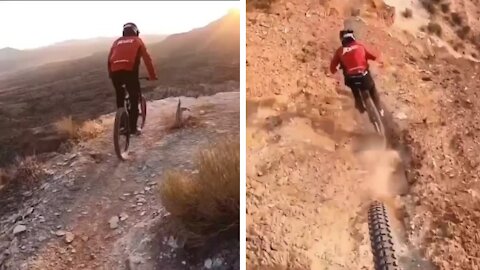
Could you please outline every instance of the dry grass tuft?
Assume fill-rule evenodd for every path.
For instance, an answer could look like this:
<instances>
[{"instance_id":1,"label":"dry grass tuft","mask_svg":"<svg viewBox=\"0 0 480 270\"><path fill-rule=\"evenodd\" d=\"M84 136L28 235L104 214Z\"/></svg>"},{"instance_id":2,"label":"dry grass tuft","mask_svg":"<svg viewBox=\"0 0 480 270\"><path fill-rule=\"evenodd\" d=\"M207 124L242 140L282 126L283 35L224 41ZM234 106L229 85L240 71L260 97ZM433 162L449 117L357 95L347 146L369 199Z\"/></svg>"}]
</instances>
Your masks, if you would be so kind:
<instances>
[{"instance_id":1,"label":"dry grass tuft","mask_svg":"<svg viewBox=\"0 0 480 270\"><path fill-rule=\"evenodd\" d=\"M440 37L442 36L442 30L441 26L437 23L435 22L431 22L427 25L427 29L429 33L434 34Z\"/></svg>"},{"instance_id":2,"label":"dry grass tuft","mask_svg":"<svg viewBox=\"0 0 480 270\"><path fill-rule=\"evenodd\" d=\"M35 156L30 156L23 159L17 159L16 163L7 168L0 168L0 190L6 187L11 186L31 186L39 182L39 180L45 176L45 172Z\"/></svg>"},{"instance_id":3,"label":"dry grass tuft","mask_svg":"<svg viewBox=\"0 0 480 270\"><path fill-rule=\"evenodd\" d=\"M10 182L11 178L10 174L9 173L6 169L2 168L0 168L0 190L1 190Z\"/></svg>"},{"instance_id":4,"label":"dry grass tuft","mask_svg":"<svg viewBox=\"0 0 480 270\"><path fill-rule=\"evenodd\" d=\"M65 117L55 123L55 127L60 134L65 134L71 139L76 141L92 139L98 136L104 131L104 127L98 122L93 120L87 121L81 124L76 123L70 115L69 117Z\"/></svg>"},{"instance_id":5,"label":"dry grass tuft","mask_svg":"<svg viewBox=\"0 0 480 270\"><path fill-rule=\"evenodd\" d=\"M177 107L177 110L171 114L167 114L163 116L163 120L166 131L170 131L183 128L192 127L198 127L203 125L199 117L193 115L190 111L185 109L181 107ZM197 113L201 115L207 113L204 109L203 111ZM206 109L210 106L205 106Z\"/></svg>"},{"instance_id":6,"label":"dry grass tuft","mask_svg":"<svg viewBox=\"0 0 480 270\"><path fill-rule=\"evenodd\" d=\"M213 145L209 148L201 151L197 158L197 167L198 173L192 174L176 171L167 172L160 185L160 198L167 211L185 228L190 238L206 238L228 230L238 229L239 224L240 174L240 152L239 138L235 137Z\"/></svg>"},{"instance_id":7,"label":"dry grass tuft","mask_svg":"<svg viewBox=\"0 0 480 270\"><path fill-rule=\"evenodd\" d=\"M205 103L198 105L196 108L197 111L204 111L204 113L206 112L213 111L215 108L215 104L209 103Z\"/></svg>"},{"instance_id":8,"label":"dry grass tuft","mask_svg":"<svg viewBox=\"0 0 480 270\"><path fill-rule=\"evenodd\" d=\"M69 138L76 138L77 135L78 125L73 121L72 116L68 116L70 117L64 117L60 120L54 123L55 127L59 133L63 134L67 134Z\"/></svg>"},{"instance_id":9,"label":"dry grass tuft","mask_svg":"<svg viewBox=\"0 0 480 270\"><path fill-rule=\"evenodd\" d=\"M406 18L411 18L413 15L413 11L411 9L407 8L402 12L402 16Z\"/></svg>"},{"instance_id":10,"label":"dry grass tuft","mask_svg":"<svg viewBox=\"0 0 480 270\"><path fill-rule=\"evenodd\" d=\"M102 134L104 130L104 126L99 123L99 122L92 120L84 122L78 130L78 137L82 140L87 140L95 138L101 134Z\"/></svg>"},{"instance_id":11,"label":"dry grass tuft","mask_svg":"<svg viewBox=\"0 0 480 270\"><path fill-rule=\"evenodd\" d=\"M23 159L18 160L13 171L13 178L16 181L21 182L21 184L25 184L30 185L40 181L38 180L44 176L44 171L35 156L30 156Z\"/></svg>"}]
</instances>

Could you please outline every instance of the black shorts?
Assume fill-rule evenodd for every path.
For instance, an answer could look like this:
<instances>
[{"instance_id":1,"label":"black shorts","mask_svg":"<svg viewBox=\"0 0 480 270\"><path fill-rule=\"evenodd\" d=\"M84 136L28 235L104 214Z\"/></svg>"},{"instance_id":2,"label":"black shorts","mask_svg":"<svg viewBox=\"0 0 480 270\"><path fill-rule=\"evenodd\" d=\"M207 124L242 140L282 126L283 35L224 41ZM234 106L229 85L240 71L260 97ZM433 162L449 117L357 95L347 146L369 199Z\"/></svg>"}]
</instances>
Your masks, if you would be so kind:
<instances>
[{"instance_id":1,"label":"black shorts","mask_svg":"<svg viewBox=\"0 0 480 270\"><path fill-rule=\"evenodd\" d=\"M366 71L366 73L355 75L345 75L345 84L353 90L355 89L362 90L370 90L375 88L375 83L369 71Z\"/></svg>"}]
</instances>

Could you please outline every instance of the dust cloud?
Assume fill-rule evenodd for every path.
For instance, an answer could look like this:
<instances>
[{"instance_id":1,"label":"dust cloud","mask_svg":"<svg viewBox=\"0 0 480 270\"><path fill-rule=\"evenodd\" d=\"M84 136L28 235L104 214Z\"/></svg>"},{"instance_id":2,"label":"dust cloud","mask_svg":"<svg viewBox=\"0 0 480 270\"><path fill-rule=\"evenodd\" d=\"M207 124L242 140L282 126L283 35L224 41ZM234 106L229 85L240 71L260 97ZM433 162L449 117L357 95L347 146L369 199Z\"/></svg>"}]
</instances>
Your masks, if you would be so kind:
<instances>
[{"instance_id":1,"label":"dust cloud","mask_svg":"<svg viewBox=\"0 0 480 270\"><path fill-rule=\"evenodd\" d=\"M366 150L358 154L359 161L367 171L366 181L368 188L367 192L370 198L382 200L395 196L398 192L391 183L394 178L394 174L401 163L401 159L399 154L397 151L393 150L379 148Z\"/></svg>"}]
</instances>

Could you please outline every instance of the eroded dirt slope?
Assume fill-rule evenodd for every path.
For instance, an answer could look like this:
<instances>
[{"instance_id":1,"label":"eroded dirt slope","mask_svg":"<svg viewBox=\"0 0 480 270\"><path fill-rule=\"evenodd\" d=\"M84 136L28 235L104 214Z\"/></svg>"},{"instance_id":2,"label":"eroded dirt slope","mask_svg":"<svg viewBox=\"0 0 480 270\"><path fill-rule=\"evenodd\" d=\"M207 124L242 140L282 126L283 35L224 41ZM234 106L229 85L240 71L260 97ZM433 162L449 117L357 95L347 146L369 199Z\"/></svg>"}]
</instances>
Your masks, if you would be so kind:
<instances>
[{"instance_id":1,"label":"eroded dirt slope","mask_svg":"<svg viewBox=\"0 0 480 270\"><path fill-rule=\"evenodd\" d=\"M148 103L148 113L146 126L142 136L131 140L132 152L128 161L120 162L115 155L111 138L113 121L113 114L100 118L106 130L100 137L79 145L70 153L53 157L43 165L49 174L41 186L23 194L3 194L0 200L0 269L239 269L239 241L219 243L216 247L193 256L182 251L182 242L173 235L166 224L167 213L159 202L157 184L164 172L172 168L193 171L195 152L216 140L227 135L239 135L239 92L230 92L196 99L181 97L182 105L190 110L186 128L170 130L178 99L172 98ZM26 230L22 232L12 233L20 225L24 225Z\"/></svg>"},{"instance_id":2,"label":"eroded dirt slope","mask_svg":"<svg viewBox=\"0 0 480 270\"><path fill-rule=\"evenodd\" d=\"M357 17L346 17L349 5L336 8L336 1L277 1L267 10L253 9L247 13L247 162L247 261L250 269L373 269L366 226L366 208L372 199L381 198L388 204L394 225L397 254L404 269L478 269L478 252L480 241L474 228L479 216L478 191L478 159L476 155L478 127L476 99L478 87L474 83L479 65L464 59L454 59L448 51L437 47L433 38L423 34L417 35L399 28L381 13L366 9ZM376 139L366 117L355 112L350 92L344 88L341 77L328 75L326 71L333 52L339 45L337 35L344 23L355 29L359 38L381 52L387 64L382 70L373 65L372 70L387 111L386 120L390 133L387 149Z\"/></svg>"}]
</instances>

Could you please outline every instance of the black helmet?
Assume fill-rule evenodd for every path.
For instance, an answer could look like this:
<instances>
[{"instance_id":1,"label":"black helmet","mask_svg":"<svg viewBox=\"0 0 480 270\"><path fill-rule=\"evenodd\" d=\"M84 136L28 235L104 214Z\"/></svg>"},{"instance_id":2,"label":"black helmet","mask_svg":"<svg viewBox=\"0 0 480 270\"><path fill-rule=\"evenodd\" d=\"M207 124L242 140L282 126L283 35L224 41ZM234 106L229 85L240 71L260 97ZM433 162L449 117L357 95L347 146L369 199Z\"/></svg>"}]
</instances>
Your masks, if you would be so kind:
<instances>
[{"instance_id":1,"label":"black helmet","mask_svg":"<svg viewBox=\"0 0 480 270\"><path fill-rule=\"evenodd\" d=\"M339 37L341 41L343 46L345 46L354 41L355 41L354 31L350 29L344 29L346 30L341 30L339 33Z\"/></svg>"},{"instance_id":2,"label":"black helmet","mask_svg":"<svg viewBox=\"0 0 480 270\"><path fill-rule=\"evenodd\" d=\"M138 36L140 32L139 31L135 23L130 22L123 25L123 36Z\"/></svg>"}]
</instances>

